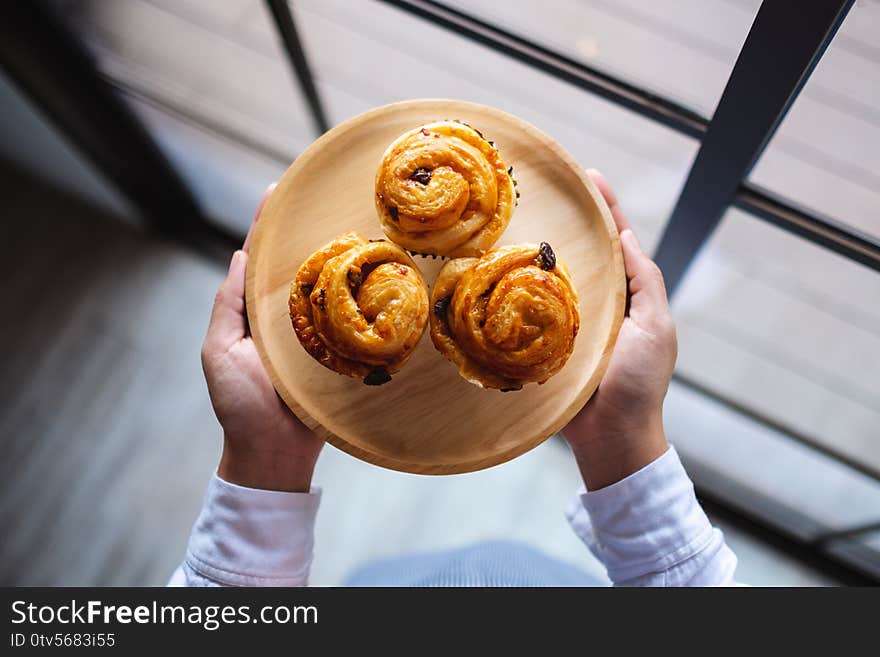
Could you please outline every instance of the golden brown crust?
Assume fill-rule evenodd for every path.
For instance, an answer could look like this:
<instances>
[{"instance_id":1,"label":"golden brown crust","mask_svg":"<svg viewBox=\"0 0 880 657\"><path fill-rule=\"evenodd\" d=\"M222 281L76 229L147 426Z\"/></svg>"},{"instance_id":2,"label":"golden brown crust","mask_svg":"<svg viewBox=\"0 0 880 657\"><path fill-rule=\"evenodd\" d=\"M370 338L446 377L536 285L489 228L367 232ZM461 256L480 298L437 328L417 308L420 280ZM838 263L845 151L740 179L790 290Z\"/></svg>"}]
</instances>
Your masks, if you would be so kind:
<instances>
[{"instance_id":1,"label":"golden brown crust","mask_svg":"<svg viewBox=\"0 0 880 657\"><path fill-rule=\"evenodd\" d=\"M409 255L397 245L383 240L371 242L354 231L340 236L314 253L299 268L290 289L289 310L293 327L300 342L309 354L324 366L341 374L361 378L368 384L384 383L401 368L416 346L427 324L428 298L424 280Z\"/></svg>"},{"instance_id":2,"label":"golden brown crust","mask_svg":"<svg viewBox=\"0 0 880 657\"><path fill-rule=\"evenodd\" d=\"M393 142L386 151L376 175L376 206L384 231L391 240L416 253L457 257L480 255L492 247L508 224L516 204L516 191L511 173L494 146L472 127L458 121L442 121L429 124L406 133Z\"/></svg>"},{"instance_id":3,"label":"golden brown crust","mask_svg":"<svg viewBox=\"0 0 880 657\"><path fill-rule=\"evenodd\" d=\"M560 370L572 353L579 326L577 295L566 266L558 261L548 244L499 247L479 258L462 258L449 261L439 273L432 292L431 339L438 351L459 366L460 374L469 381L485 388L516 390L531 382L543 383Z\"/></svg>"}]
</instances>

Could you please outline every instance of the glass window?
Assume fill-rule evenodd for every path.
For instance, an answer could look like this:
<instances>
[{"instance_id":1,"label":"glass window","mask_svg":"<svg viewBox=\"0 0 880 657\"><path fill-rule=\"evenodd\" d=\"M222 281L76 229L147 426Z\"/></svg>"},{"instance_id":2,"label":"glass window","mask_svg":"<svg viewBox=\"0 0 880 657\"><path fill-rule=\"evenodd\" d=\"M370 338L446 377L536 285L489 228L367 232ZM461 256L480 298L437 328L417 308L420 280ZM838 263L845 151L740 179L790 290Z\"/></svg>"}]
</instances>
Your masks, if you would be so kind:
<instances>
[{"instance_id":1,"label":"glass window","mask_svg":"<svg viewBox=\"0 0 880 657\"><path fill-rule=\"evenodd\" d=\"M494 0L451 0L447 4L557 52L683 104L707 116L712 115L760 5L760 0L663 0L651 2L636 0L545 0L541 2L498 2Z\"/></svg>"},{"instance_id":2,"label":"glass window","mask_svg":"<svg viewBox=\"0 0 880 657\"><path fill-rule=\"evenodd\" d=\"M784 434L676 381L672 382L664 408L664 421L669 439L674 444L698 490L710 491L716 499L805 541L813 541L830 532L842 532L880 521L880 482Z\"/></svg>"},{"instance_id":3,"label":"glass window","mask_svg":"<svg viewBox=\"0 0 880 657\"><path fill-rule=\"evenodd\" d=\"M674 300L673 308L679 332L679 371L716 392L803 435L830 450L880 473L880 316L880 308L869 300L880 298L880 277L873 271L734 209L730 211L693 265Z\"/></svg>"},{"instance_id":4,"label":"glass window","mask_svg":"<svg viewBox=\"0 0 880 657\"><path fill-rule=\"evenodd\" d=\"M275 159L224 135L207 129L204 125L187 121L161 107L149 103L137 97L126 97L128 102L141 119L198 201L204 213L215 222L244 235L251 223L255 209L270 181L278 180L290 162L285 159Z\"/></svg>"},{"instance_id":5,"label":"glass window","mask_svg":"<svg viewBox=\"0 0 880 657\"><path fill-rule=\"evenodd\" d=\"M123 220L133 218L135 213L129 201L113 186L108 183L90 161L56 130L53 124L21 91L4 72L0 70L0 104L3 120L0 120L0 164L15 163L36 176L41 176L67 193L77 196Z\"/></svg>"},{"instance_id":6,"label":"glass window","mask_svg":"<svg viewBox=\"0 0 880 657\"><path fill-rule=\"evenodd\" d=\"M751 181L790 198L796 203L810 208L875 237L880 237L880 73L880 2L857 2L854 6L750 176Z\"/></svg>"},{"instance_id":7,"label":"glass window","mask_svg":"<svg viewBox=\"0 0 880 657\"><path fill-rule=\"evenodd\" d=\"M213 218L236 228L246 228L263 189L316 137L310 115L276 35L275 28L263 2L239 0L215 3L198 1L134 0L123 2L81 1L59 3L74 27L94 53L100 70L133 106ZM253 33L268 34L258 49L253 46Z\"/></svg>"},{"instance_id":8,"label":"glass window","mask_svg":"<svg viewBox=\"0 0 880 657\"><path fill-rule=\"evenodd\" d=\"M96 54L101 71L123 87L157 100L208 125L222 126L230 132L273 151L283 151L295 155L315 138L309 113L275 34L271 18L262 2L207 3L134 0L122 3L89 0L72 4L67 12ZM251 46L248 35L258 29L271 35L259 50Z\"/></svg>"},{"instance_id":9,"label":"glass window","mask_svg":"<svg viewBox=\"0 0 880 657\"><path fill-rule=\"evenodd\" d=\"M334 123L379 105L412 98L450 97L490 104L527 119L558 140L585 166L602 169L614 185L647 248L655 244L678 194L696 150L696 142L475 43L390 6L374 2L351 3L340 0L303 0L293 5L306 49L310 55L317 82Z\"/></svg>"}]
</instances>

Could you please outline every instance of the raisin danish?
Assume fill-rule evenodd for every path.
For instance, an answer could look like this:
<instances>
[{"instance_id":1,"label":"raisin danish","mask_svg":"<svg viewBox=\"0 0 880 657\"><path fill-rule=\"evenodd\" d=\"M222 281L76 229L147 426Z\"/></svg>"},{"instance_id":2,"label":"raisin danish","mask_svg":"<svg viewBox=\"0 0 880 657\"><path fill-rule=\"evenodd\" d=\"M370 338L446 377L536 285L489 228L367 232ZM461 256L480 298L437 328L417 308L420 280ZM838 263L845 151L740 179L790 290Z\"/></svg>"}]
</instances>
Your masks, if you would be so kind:
<instances>
[{"instance_id":1,"label":"raisin danish","mask_svg":"<svg viewBox=\"0 0 880 657\"><path fill-rule=\"evenodd\" d=\"M456 257L481 255L493 246L510 221L518 196L513 176L492 142L487 140L473 127L458 121L442 121L428 124L403 134L387 148L377 172L375 183L375 201L382 227L389 239L415 253Z\"/></svg>"},{"instance_id":2,"label":"raisin danish","mask_svg":"<svg viewBox=\"0 0 880 657\"><path fill-rule=\"evenodd\" d=\"M448 261L438 274L432 294L431 339L438 351L458 366L462 377L479 386L506 391L517 390L529 382L543 383L560 370L572 353L579 326L579 316L577 295L566 266L558 260L548 243L537 245L505 246L492 250L479 258L461 258Z\"/></svg>"},{"instance_id":3,"label":"raisin danish","mask_svg":"<svg viewBox=\"0 0 880 657\"><path fill-rule=\"evenodd\" d=\"M297 337L308 353L324 366L341 374L361 378L367 385L379 385L390 380L390 375L401 368L416 346L427 324L428 298L425 282L410 256L398 246L386 241L369 241L356 232L347 232L312 254L299 268L290 289L289 313Z\"/></svg>"}]
</instances>

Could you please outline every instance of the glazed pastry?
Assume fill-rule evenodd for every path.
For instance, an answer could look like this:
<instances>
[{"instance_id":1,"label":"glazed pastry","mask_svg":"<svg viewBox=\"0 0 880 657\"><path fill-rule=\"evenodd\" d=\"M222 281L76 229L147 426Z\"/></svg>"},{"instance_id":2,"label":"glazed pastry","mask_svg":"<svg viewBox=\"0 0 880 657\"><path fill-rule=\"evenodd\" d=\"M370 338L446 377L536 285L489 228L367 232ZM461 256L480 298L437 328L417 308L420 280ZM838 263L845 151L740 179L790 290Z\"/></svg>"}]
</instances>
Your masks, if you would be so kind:
<instances>
[{"instance_id":1,"label":"glazed pastry","mask_svg":"<svg viewBox=\"0 0 880 657\"><path fill-rule=\"evenodd\" d=\"M324 366L341 374L361 378L366 385L380 385L390 380L390 375L401 368L416 346L427 324L428 298L425 282L410 256L398 246L385 240L369 241L356 232L347 232L318 250L301 265L291 286L289 298L289 313L297 337L308 353Z\"/></svg>"},{"instance_id":2,"label":"glazed pastry","mask_svg":"<svg viewBox=\"0 0 880 657\"><path fill-rule=\"evenodd\" d=\"M389 239L415 253L457 257L480 255L492 247L508 224L517 201L513 172L503 161L493 143L485 139L479 131L459 121L442 121L429 124L406 133L393 142L386 150L376 175L376 207L384 230Z\"/></svg>"},{"instance_id":3,"label":"glazed pastry","mask_svg":"<svg viewBox=\"0 0 880 657\"><path fill-rule=\"evenodd\" d=\"M579 325L577 294L566 266L557 259L548 243L537 245L506 246L495 249L478 258L450 259L439 272L432 294L431 339L438 351L458 366L462 377L479 386L506 391L517 390L529 382L543 383L560 370L572 352Z\"/></svg>"}]
</instances>

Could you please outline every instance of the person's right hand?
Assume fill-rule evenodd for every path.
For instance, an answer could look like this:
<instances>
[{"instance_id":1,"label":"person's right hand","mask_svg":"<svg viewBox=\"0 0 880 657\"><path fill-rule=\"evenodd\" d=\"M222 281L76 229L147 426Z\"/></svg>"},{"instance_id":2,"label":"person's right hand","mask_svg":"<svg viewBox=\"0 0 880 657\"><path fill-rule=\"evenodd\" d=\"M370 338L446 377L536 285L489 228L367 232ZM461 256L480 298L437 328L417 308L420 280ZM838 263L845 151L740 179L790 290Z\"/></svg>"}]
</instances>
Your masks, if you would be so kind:
<instances>
[{"instance_id":1,"label":"person's right hand","mask_svg":"<svg viewBox=\"0 0 880 657\"><path fill-rule=\"evenodd\" d=\"M620 235L629 290L629 309L621 327L608 369L594 395L562 432L571 446L588 489L595 490L615 483L652 462L668 449L662 425L662 405L673 371L677 354L676 331L670 312L662 275L658 267L643 251L607 181L599 172L591 170L587 172L609 205Z\"/></svg>"}]
</instances>

